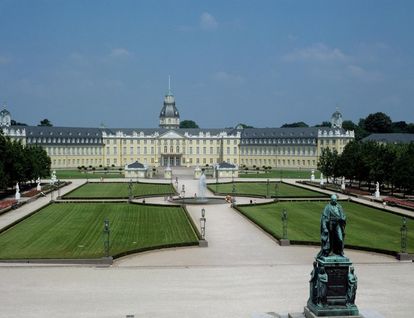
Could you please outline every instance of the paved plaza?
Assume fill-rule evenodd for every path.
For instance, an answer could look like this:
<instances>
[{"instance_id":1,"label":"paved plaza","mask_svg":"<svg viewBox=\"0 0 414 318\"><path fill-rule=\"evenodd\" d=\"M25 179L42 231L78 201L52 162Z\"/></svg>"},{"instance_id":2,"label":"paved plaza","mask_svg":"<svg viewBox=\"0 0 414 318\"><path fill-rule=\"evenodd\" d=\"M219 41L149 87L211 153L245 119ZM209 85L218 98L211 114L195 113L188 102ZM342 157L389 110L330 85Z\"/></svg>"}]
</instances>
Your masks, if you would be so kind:
<instances>
[{"instance_id":1,"label":"paved plaza","mask_svg":"<svg viewBox=\"0 0 414 318\"><path fill-rule=\"evenodd\" d=\"M308 282L313 260L319 249L315 247L297 246L281 247L267 234L231 208L229 204L216 205L206 205L206 237L209 244L208 248L190 247L153 251L117 259L111 267L42 265L37 266L6 264L0 265L0 317L125 317L130 314L139 317L264 317L267 312L285 313L302 311L308 297ZM365 252L346 250L346 254L354 263L359 280L356 304L367 317L408 318L414 310L414 264L410 262L398 262L393 257ZM184 183L187 193L198 193L198 182L180 175L179 187ZM188 210L197 225L202 206L189 206ZM0 227L11 221L14 213L23 214L19 209L0 217ZM38 200L21 208L28 212L31 206L35 209L42 202ZM148 198L147 202L166 203L163 198ZM248 198L237 198L238 203L248 202ZM72 187L82 182L76 180ZM265 199L256 199L259 203ZM61 192L69 191L70 187Z\"/></svg>"}]
</instances>

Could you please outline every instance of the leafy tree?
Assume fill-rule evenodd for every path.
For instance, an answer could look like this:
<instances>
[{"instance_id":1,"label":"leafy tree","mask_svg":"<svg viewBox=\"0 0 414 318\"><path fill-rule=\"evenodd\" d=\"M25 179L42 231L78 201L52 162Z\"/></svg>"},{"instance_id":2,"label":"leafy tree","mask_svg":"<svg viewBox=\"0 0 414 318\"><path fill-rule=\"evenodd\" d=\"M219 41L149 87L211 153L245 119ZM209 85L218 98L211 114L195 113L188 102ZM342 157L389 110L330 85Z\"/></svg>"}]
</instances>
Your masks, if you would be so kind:
<instances>
[{"instance_id":1,"label":"leafy tree","mask_svg":"<svg viewBox=\"0 0 414 318\"><path fill-rule=\"evenodd\" d=\"M253 126L242 123L240 123L235 127L239 126L243 128L243 129L248 128L255 128Z\"/></svg>"},{"instance_id":2,"label":"leafy tree","mask_svg":"<svg viewBox=\"0 0 414 318\"><path fill-rule=\"evenodd\" d=\"M183 128L199 128L199 126L192 120L184 120L180 122L180 126L178 127Z\"/></svg>"},{"instance_id":3,"label":"leafy tree","mask_svg":"<svg viewBox=\"0 0 414 318\"><path fill-rule=\"evenodd\" d=\"M399 153L398 157L395 161L394 167L393 180L396 186L405 190L405 193L412 193L414 189L414 142L404 146Z\"/></svg>"},{"instance_id":4,"label":"leafy tree","mask_svg":"<svg viewBox=\"0 0 414 318\"><path fill-rule=\"evenodd\" d=\"M42 119L44 120L41 120L39 125L37 126L45 126L49 127L53 126L51 122L49 121L51 120L46 119Z\"/></svg>"},{"instance_id":5,"label":"leafy tree","mask_svg":"<svg viewBox=\"0 0 414 318\"><path fill-rule=\"evenodd\" d=\"M392 132L395 133L403 133L407 132L408 126L408 124L404 121L400 121L396 122L392 122L391 127Z\"/></svg>"},{"instance_id":6,"label":"leafy tree","mask_svg":"<svg viewBox=\"0 0 414 318\"><path fill-rule=\"evenodd\" d=\"M320 156L319 159L317 167L327 178L332 177L334 177L334 179L339 176L338 173L338 166L339 156L337 151L335 148L333 151L329 148L323 148Z\"/></svg>"},{"instance_id":7,"label":"leafy tree","mask_svg":"<svg viewBox=\"0 0 414 318\"><path fill-rule=\"evenodd\" d=\"M288 128L292 127L290 128L301 127L310 127L307 124L302 121L301 122L297 122L291 123L290 124L286 123L281 126L281 128Z\"/></svg>"},{"instance_id":8,"label":"leafy tree","mask_svg":"<svg viewBox=\"0 0 414 318\"><path fill-rule=\"evenodd\" d=\"M313 127L331 127L331 123L328 121L324 121L320 124L318 124Z\"/></svg>"},{"instance_id":9,"label":"leafy tree","mask_svg":"<svg viewBox=\"0 0 414 318\"><path fill-rule=\"evenodd\" d=\"M391 118L387 115L381 112L376 112L378 113L369 114L365 119L363 123L363 128L367 131L373 133L388 133L392 131L391 128L392 123Z\"/></svg>"},{"instance_id":10,"label":"leafy tree","mask_svg":"<svg viewBox=\"0 0 414 318\"><path fill-rule=\"evenodd\" d=\"M11 125L14 126L27 126L27 124L25 123L16 122L16 121L12 119L11 121Z\"/></svg>"}]
</instances>

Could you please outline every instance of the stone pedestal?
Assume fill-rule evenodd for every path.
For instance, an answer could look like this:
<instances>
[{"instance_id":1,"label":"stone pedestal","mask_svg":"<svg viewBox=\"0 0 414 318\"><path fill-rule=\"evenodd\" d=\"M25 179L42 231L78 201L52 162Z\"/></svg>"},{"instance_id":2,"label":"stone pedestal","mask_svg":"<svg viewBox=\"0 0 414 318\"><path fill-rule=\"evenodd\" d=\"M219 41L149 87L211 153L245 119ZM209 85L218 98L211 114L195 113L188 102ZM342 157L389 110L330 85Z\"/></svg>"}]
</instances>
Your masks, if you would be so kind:
<instances>
[{"instance_id":1,"label":"stone pedestal","mask_svg":"<svg viewBox=\"0 0 414 318\"><path fill-rule=\"evenodd\" d=\"M197 166L194 170L194 179L200 179L202 172L201 168Z\"/></svg>"},{"instance_id":2,"label":"stone pedestal","mask_svg":"<svg viewBox=\"0 0 414 318\"><path fill-rule=\"evenodd\" d=\"M314 313L310 311L308 307L305 307L304 310L304 314L303 314L305 318L314 318L319 317L314 314ZM331 317L340 318L363 318L363 316L359 315L353 315L349 316L345 315L337 316L324 316L327 318ZM295 318L295 316L289 316L289 318ZM299 317L298 315L297 317Z\"/></svg>"},{"instance_id":3,"label":"stone pedestal","mask_svg":"<svg viewBox=\"0 0 414 318\"><path fill-rule=\"evenodd\" d=\"M208 241L204 240L206 239L202 239L200 240L199 241L199 247L208 247Z\"/></svg>"},{"instance_id":4,"label":"stone pedestal","mask_svg":"<svg viewBox=\"0 0 414 318\"><path fill-rule=\"evenodd\" d=\"M307 318L316 317L360 317L358 309L354 303L357 285L356 276L351 269L352 265L351 261L347 257L335 255L334 256L322 257L316 259L310 282L310 297L307 303L308 315L304 314Z\"/></svg>"},{"instance_id":5,"label":"stone pedestal","mask_svg":"<svg viewBox=\"0 0 414 318\"><path fill-rule=\"evenodd\" d=\"M279 242L280 246L290 246L290 240L288 239L280 239Z\"/></svg>"},{"instance_id":6,"label":"stone pedestal","mask_svg":"<svg viewBox=\"0 0 414 318\"><path fill-rule=\"evenodd\" d=\"M170 167L166 167L164 171L164 179L171 179L172 177L172 169Z\"/></svg>"}]
</instances>

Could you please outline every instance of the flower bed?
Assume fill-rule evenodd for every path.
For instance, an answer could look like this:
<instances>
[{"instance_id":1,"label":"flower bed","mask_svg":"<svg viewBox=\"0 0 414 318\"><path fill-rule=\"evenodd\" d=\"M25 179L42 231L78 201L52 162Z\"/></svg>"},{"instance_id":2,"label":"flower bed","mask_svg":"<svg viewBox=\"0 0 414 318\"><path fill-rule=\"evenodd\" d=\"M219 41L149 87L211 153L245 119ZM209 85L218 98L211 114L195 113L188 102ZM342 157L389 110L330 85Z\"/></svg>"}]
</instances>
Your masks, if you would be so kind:
<instances>
[{"instance_id":1,"label":"flower bed","mask_svg":"<svg viewBox=\"0 0 414 318\"><path fill-rule=\"evenodd\" d=\"M403 200L391 197L388 197L383 200L383 201L387 203L387 204L400 206L402 207L406 207L413 208L414 210L414 202L409 201L405 200Z\"/></svg>"},{"instance_id":2,"label":"flower bed","mask_svg":"<svg viewBox=\"0 0 414 318\"><path fill-rule=\"evenodd\" d=\"M3 209L7 208L17 203L17 200L13 199L9 199L11 200L6 200L0 201L0 210Z\"/></svg>"},{"instance_id":3,"label":"flower bed","mask_svg":"<svg viewBox=\"0 0 414 318\"><path fill-rule=\"evenodd\" d=\"M35 190L37 189L32 189L28 191L27 191L22 194L23 197L32 197L38 194L39 193L41 192L39 191Z\"/></svg>"}]
</instances>

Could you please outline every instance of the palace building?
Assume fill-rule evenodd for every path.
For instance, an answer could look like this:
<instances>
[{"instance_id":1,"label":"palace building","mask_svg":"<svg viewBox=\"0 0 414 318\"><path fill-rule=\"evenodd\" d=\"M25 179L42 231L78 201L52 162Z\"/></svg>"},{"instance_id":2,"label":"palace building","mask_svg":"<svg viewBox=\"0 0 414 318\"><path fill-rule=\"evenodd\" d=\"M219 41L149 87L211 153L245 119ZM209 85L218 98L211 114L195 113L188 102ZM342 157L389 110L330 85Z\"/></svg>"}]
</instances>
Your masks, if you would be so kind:
<instances>
[{"instance_id":1,"label":"palace building","mask_svg":"<svg viewBox=\"0 0 414 318\"><path fill-rule=\"evenodd\" d=\"M342 115L337 111L332 115L330 127L284 128L243 128L239 126L229 129L204 129L180 128L180 115L175 103L175 98L169 86L159 117L159 128L90 128L29 126L11 125L11 114L5 109L0 112L0 124L4 134L27 145L40 145L46 150L52 161L52 168L75 168L81 166L123 166L136 162L155 167L162 166L199 166L212 165L223 162L250 167L272 166L272 168L313 169L317 167L318 158L323 148L336 149L340 154L348 142L354 139L354 132L342 129Z\"/></svg>"}]
</instances>

